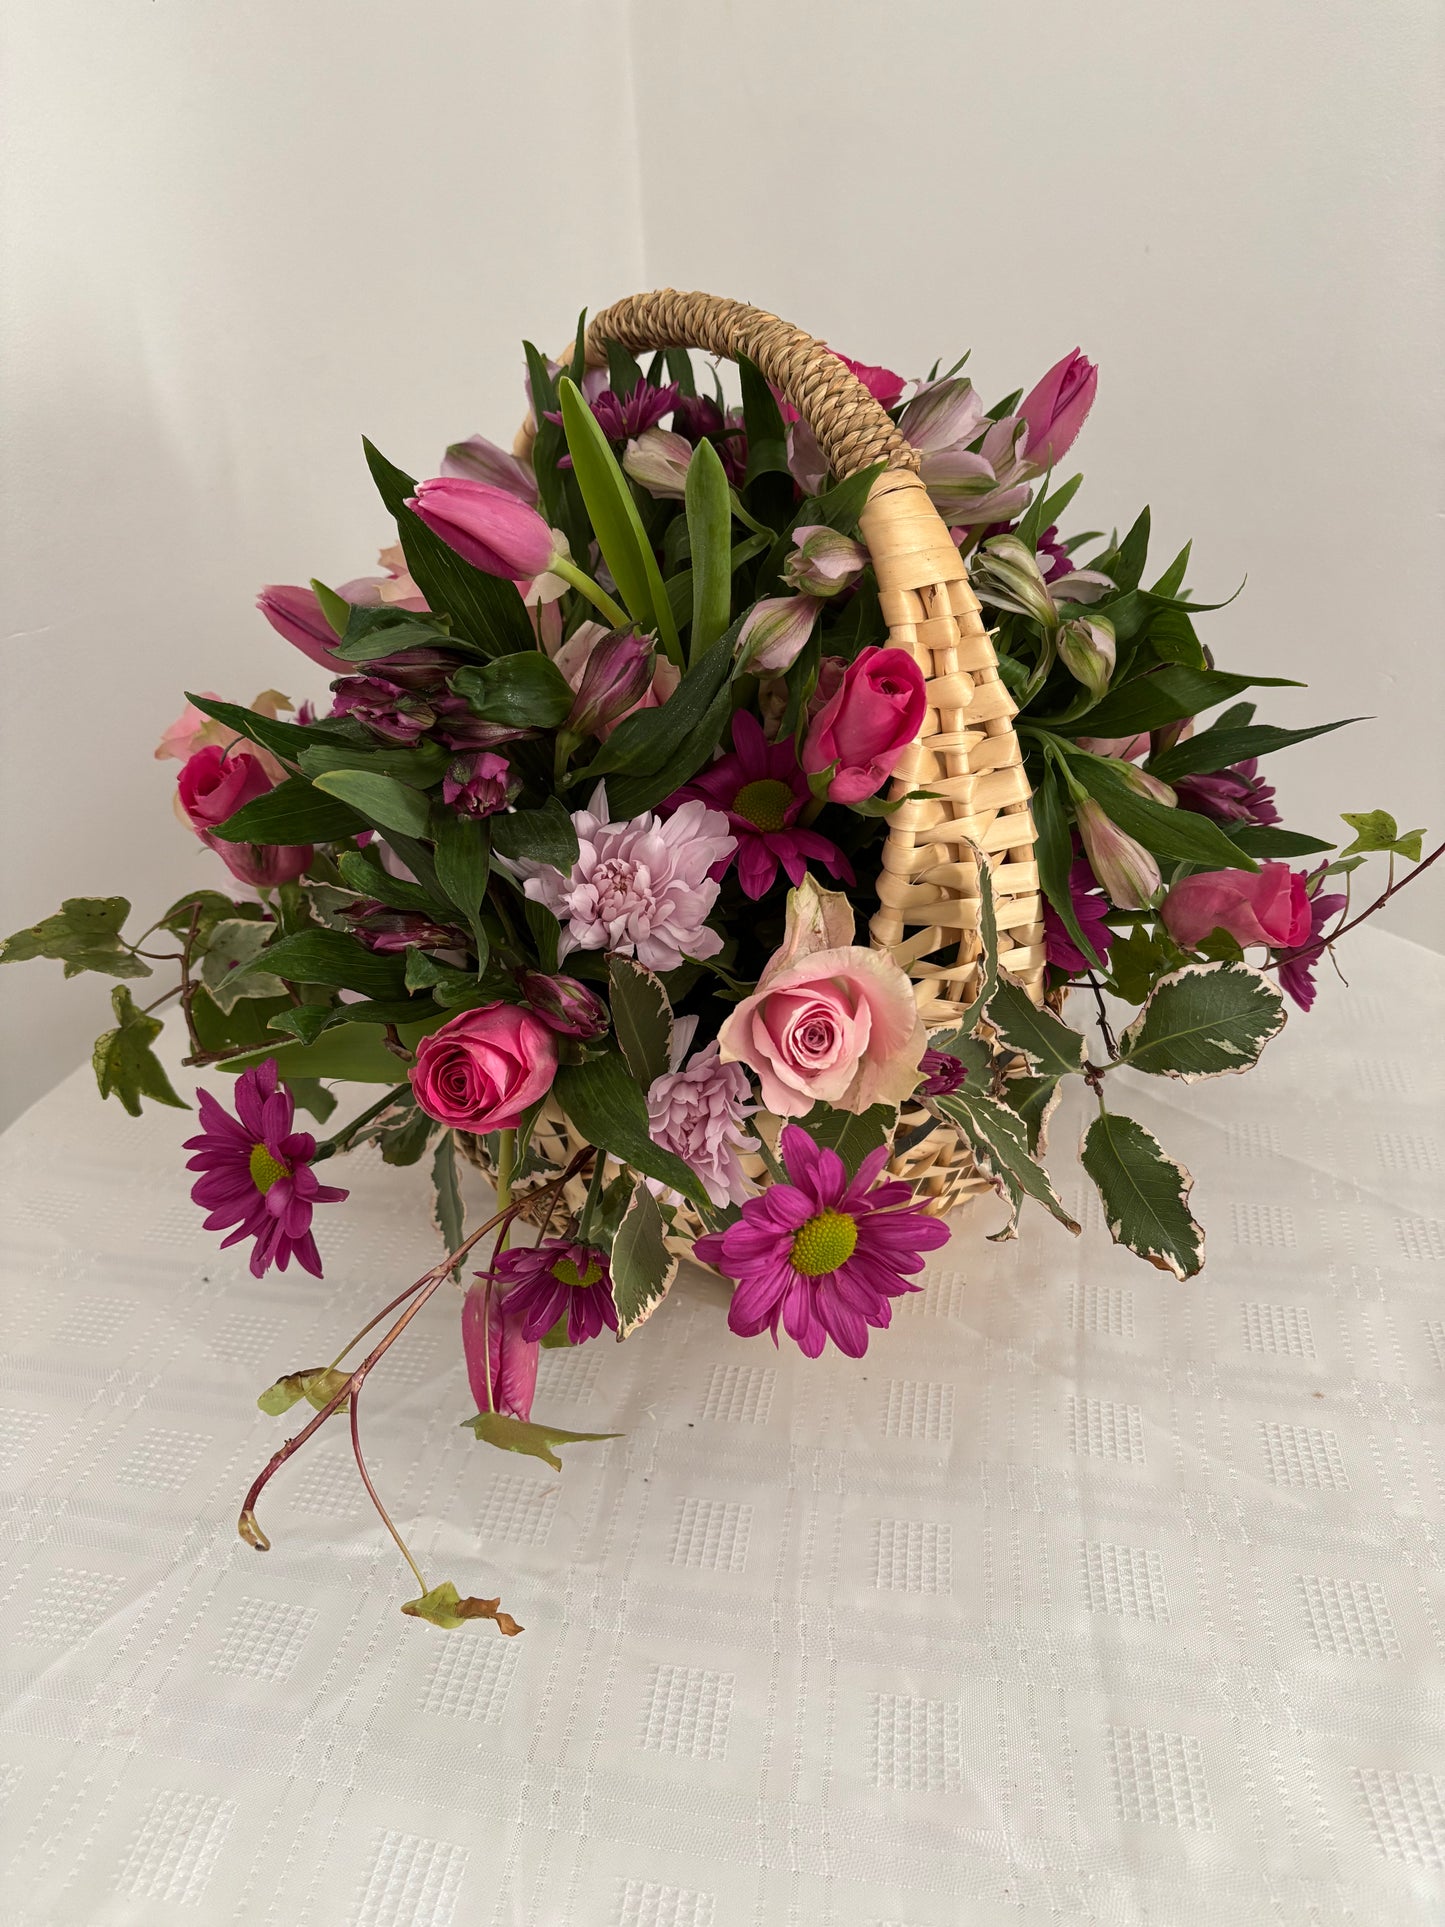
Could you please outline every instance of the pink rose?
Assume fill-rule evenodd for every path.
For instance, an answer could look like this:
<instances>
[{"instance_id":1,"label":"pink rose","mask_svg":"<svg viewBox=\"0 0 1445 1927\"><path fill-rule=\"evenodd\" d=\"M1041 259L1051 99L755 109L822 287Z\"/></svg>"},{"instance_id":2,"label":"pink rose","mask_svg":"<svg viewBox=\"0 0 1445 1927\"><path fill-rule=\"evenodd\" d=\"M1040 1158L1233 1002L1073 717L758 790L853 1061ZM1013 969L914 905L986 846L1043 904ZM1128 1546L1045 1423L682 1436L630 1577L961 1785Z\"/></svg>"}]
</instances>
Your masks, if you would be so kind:
<instances>
[{"instance_id":1,"label":"pink rose","mask_svg":"<svg viewBox=\"0 0 1445 1927\"><path fill-rule=\"evenodd\" d=\"M1161 907L1162 920L1173 939L1185 948L1195 948L1216 929L1224 930L1242 945L1263 944L1282 949L1303 943L1311 931L1311 908L1305 872L1293 872L1283 863L1267 863L1256 874L1232 869L1197 874L1184 878L1167 893Z\"/></svg>"},{"instance_id":2,"label":"pink rose","mask_svg":"<svg viewBox=\"0 0 1445 1927\"><path fill-rule=\"evenodd\" d=\"M916 1088L927 1040L910 980L887 954L852 944L854 914L844 894L820 891L811 877L789 894L785 943L769 962L755 992L734 1009L719 1033L721 1062L741 1062L758 1075L764 1105L778 1117L804 1116L816 1101L859 1114L875 1103L898 1104Z\"/></svg>"},{"instance_id":3,"label":"pink rose","mask_svg":"<svg viewBox=\"0 0 1445 1927\"><path fill-rule=\"evenodd\" d=\"M208 833L200 839L220 857L232 875L239 881L254 887L273 888L295 880L303 874L314 856L314 846L280 846L231 842Z\"/></svg>"},{"instance_id":4,"label":"pink rose","mask_svg":"<svg viewBox=\"0 0 1445 1927\"><path fill-rule=\"evenodd\" d=\"M441 1123L481 1134L516 1127L525 1111L551 1088L557 1068L556 1036L534 1012L516 1006L498 1003L464 1012L418 1043L410 1080L417 1103L424 1112Z\"/></svg>"},{"instance_id":5,"label":"pink rose","mask_svg":"<svg viewBox=\"0 0 1445 1927\"><path fill-rule=\"evenodd\" d=\"M269 792L275 785L261 761L246 748L238 746L229 753L218 745L209 745L192 754L179 772L177 796L189 824L199 835L222 825L244 805Z\"/></svg>"},{"instance_id":6,"label":"pink rose","mask_svg":"<svg viewBox=\"0 0 1445 1927\"><path fill-rule=\"evenodd\" d=\"M875 794L888 778L905 750L918 739L927 707L923 672L910 654L903 649L871 647L863 649L848 668L837 691L812 720L802 749L802 768L811 775L838 765L827 790L830 801L852 803Z\"/></svg>"}]
</instances>

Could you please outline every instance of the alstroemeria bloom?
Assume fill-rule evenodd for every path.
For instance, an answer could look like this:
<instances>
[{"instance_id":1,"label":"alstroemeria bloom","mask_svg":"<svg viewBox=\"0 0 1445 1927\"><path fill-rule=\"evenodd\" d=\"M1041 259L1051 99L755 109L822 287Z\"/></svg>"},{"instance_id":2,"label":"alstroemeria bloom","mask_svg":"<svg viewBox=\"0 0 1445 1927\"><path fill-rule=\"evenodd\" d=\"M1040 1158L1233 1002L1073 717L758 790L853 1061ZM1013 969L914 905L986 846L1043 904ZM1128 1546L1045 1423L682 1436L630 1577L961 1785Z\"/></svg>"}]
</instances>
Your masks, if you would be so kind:
<instances>
[{"instance_id":1,"label":"alstroemeria bloom","mask_svg":"<svg viewBox=\"0 0 1445 1927\"><path fill-rule=\"evenodd\" d=\"M533 469L479 433L447 448L441 466L441 475L483 483L512 493L525 503L535 507L538 499L538 487Z\"/></svg>"},{"instance_id":2,"label":"alstroemeria bloom","mask_svg":"<svg viewBox=\"0 0 1445 1927\"><path fill-rule=\"evenodd\" d=\"M910 445L923 454L959 447L965 448L984 434L989 426L986 410L968 378L947 378L920 389L909 401L899 420L898 428Z\"/></svg>"},{"instance_id":3,"label":"alstroemeria bloom","mask_svg":"<svg viewBox=\"0 0 1445 1927\"><path fill-rule=\"evenodd\" d=\"M737 640L737 661L753 673L780 675L789 668L811 636L822 602L813 596L794 596L766 598L756 603L745 618Z\"/></svg>"},{"instance_id":4,"label":"alstroemeria bloom","mask_svg":"<svg viewBox=\"0 0 1445 1927\"><path fill-rule=\"evenodd\" d=\"M580 695L595 653L611 633L600 621L583 621L556 651L553 658L567 682ZM662 652L653 650L651 678L642 685L641 692L629 707L613 712L611 719L597 722L596 734L604 741L623 719L636 711L660 707L677 690L682 672Z\"/></svg>"},{"instance_id":5,"label":"alstroemeria bloom","mask_svg":"<svg viewBox=\"0 0 1445 1927\"><path fill-rule=\"evenodd\" d=\"M680 434L653 426L636 439L627 443L622 462L625 473L655 497L661 499L683 499L686 492L687 475L693 452L693 444Z\"/></svg>"},{"instance_id":6,"label":"alstroemeria bloom","mask_svg":"<svg viewBox=\"0 0 1445 1927\"><path fill-rule=\"evenodd\" d=\"M821 891L810 876L789 895L785 942L767 965L754 993L736 1006L718 1032L723 1062L742 1062L758 1076L765 1106L779 1116L804 1116L817 1101L860 1114L875 1103L898 1104L917 1087L927 1039L910 980L888 954L853 944L854 913L844 894Z\"/></svg>"},{"instance_id":7,"label":"alstroemeria bloom","mask_svg":"<svg viewBox=\"0 0 1445 1927\"><path fill-rule=\"evenodd\" d=\"M1097 802L1088 797L1075 803L1077 829L1091 868L1111 903L1120 909L1144 909L1153 901L1163 884L1157 862L1149 851L1119 828Z\"/></svg>"},{"instance_id":8,"label":"alstroemeria bloom","mask_svg":"<svg viewBox=\"0 0 1445 1927\"><path fill-rule=\"evenodd\" d=\"M1025 426L1017 416L1006 416L988 425L980 447L973 451L957 445L928 452L921 457L920 472L931 499L947 522L972 530L982 524L1006 522L1019 513L1028 503L1030 471L1024 455Z\"/></svg>"},{"instance_id":9,"label":"alstroemeria bloom","mask_svg":"<svg viewBox=\"0 0 1445 1927\"><path fill-rule=\"evenodd\" d=\"M1302 945L1311 934L1312 921L1306 874L1279 863L1264 863L1256 873L1233 869L1193 874L1173 886L1163 900L1160 916L1173 939L1186 949L1197 948L1214 930L1224 930L1242 945L1265 944L1278 949Z\"/></svg>"},{"instance_id":10,"label":"alstroemeria bloom","mask_svg":"<svg viewBox=\"0 0 1445 1927\"><path fill-rule=\"evenodd\" d=\"M826 525L803 525L793 532L794 551L787 556L782 571L785 583L791 588L812 596L829 597L855 585L870 561L867 548Z\"/></svg>"}]
</instances>

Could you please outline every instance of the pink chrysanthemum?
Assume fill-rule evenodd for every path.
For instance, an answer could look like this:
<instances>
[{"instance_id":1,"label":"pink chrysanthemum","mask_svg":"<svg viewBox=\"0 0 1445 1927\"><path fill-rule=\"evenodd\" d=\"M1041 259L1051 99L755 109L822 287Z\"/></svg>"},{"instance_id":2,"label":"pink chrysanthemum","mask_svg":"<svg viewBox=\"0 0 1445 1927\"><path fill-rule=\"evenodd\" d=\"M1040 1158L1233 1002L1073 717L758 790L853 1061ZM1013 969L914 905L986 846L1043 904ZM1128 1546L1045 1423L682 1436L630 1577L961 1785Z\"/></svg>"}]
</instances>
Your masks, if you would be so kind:
<instances>
[{"instance_id":1,"label":"pink chrysanthemum","mask_svg":"<svg viewBox=\"0 0 1445 1927\"><path fill-rule=\"evenodd\" d=\"M696 1017L683 1017L675 1026L672 1069L653 1080L647 1094L649 1134L655 1143L682 1159L698 1176L715 1207L742 1203L754 1190L742 1168L739 1154L757 1150L757 1140L746 1133L742 1123L758 1108L749 1102L752 1091L741 1063L720 1063L717 1039L693 1055L686 1068L679 1068L696 1029Z\"/></svg>"},{"instance_id":2,"label":"pink chrysanthemum","mask_svg":"<svg viewBox=\"0 0 1445 1927\"><path fill-rule=\"evenodd\" d=\"M520 1337L525 1343L540 1340L566 1313L568 1341L575 1346L597 1336L605 1326L616 1332L618 1325L607 1254L597 1248L571 1241L553 1239L535 1247L516 1247L499 1256L485 1276L502 1289L502 1310L508 1321L520 1320Z\"/></svg>"},{"instance_id":3,"label":"pink chrysanthemum","mask_svg":"<svg viewBox=\"0 0 1445 1927\"><path fill-rule=\"evenodd\" d=\"M207 1090L197 1093L203 1132L182 1147L195 1152L186 1168L203 1173L191 1190L193 1201L207 1209L206 1230L237 1227L223 1242L223 1249L251 1236L255 1241L249 1264L253 1275L260 1278L272 1264L285 1271L293 1254L302 1267L319 1278L323 1271L310 1226L314 1205L344 1201L349 1191L320 1184L311 1167L317 1144L309 1132L293 1132L294 1103L290 1093L280 1088L275 1060L270 1060L239 1075L234 1119Z\"/></svg>"},{"instance_id":4,"label":"pink chrysanthemum","mask_svg":"<svg viewBox=\"0 0 1445 1927\"><path fill-rule=\"evenodd\" d=\"M801 770L792 736L775 743L767 742L760 721L743 709L733 717L733 748L675 793L663 807L670 810L694 798L724 811L737 844L738 880L746 896L758 900L773 886L780 863L794 886L802 883L809 857L820 862L834 878L851 885L855 875L846 857L832 842L810 829L796 826L798 816L811 797L806 775Z\"/></svg>"},{"instance_id":5,"label":"pink chrysanthemum","mask_svg":"<svg viewBox=\"0 0 1445 1927\"><path fill-rule=\"evenodd\" d=\"M815 1144L802 1127L785 1126L779 1145L790 1182L775 1185L742 1205L742 1218L726 1230L697 1240L697 1257L737 1281L728 1320L732 1332L749 1337L770 1329L776 1344L779 1323L807 1356L818 1357L829 1337L845 1355L861 1357L867 1348L869 1328L884 1329L890 1324L892 1298L919 1288L903 1275L921 1270L925 1253L948 1242L949 1229L912 1202L912 1187L902 1182L874 1183L889 1158L886 1145L869 1154L851 1180L837 1152Z\"/></svg>"}]
</instances>

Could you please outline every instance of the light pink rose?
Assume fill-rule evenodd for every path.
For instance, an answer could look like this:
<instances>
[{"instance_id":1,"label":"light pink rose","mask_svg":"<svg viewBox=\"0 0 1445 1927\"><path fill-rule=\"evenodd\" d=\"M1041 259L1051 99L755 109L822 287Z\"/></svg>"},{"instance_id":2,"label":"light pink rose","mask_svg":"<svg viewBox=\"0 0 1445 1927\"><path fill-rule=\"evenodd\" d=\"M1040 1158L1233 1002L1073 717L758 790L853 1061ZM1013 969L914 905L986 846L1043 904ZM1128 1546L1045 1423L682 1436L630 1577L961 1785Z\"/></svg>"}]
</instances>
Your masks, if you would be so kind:
<instances>
[{"instance_id":1,"label":"light pink rose","mask_svg":"<svg viewBox=\"0 0 1445 1927\"><path fill-rule=\"evenodd\" d=\"M1256 874L1235 869L1201 873L1186 877L1168 892L1161 907L1161 917L1171 936L1185 948L1194 948L1218 928L1224 930L1242 945L1261 944L1283 949L1301 944L1311 933L1312 921L1306 874L1279 863L1265 863Z\"/></svg>"},{"instance_id":2,"label":"light pink rose","mask_svg":"<svg viewBox=\"0 0 1445 1927\"><path fill-rule=\"evenodd\" d=\"M803 1117L816 1101L859 1114L875 1103L898 1104L916 1088L927 1040L910 980L886 953L852 944L854 914L844 894L820 891L811 877L789 894L785 942L767 966L755 992L736 1007L719 1031L721 1062L742 1062L758 1076L764 1105L777 1116Z\"/></svg>"},{"instance_id":3,"label":"light pink rose","mask_svg":"<svg viewBox=\"0 0 1445 1927\"><path fill-rule=\"evenodd\" d=\"M516 1127L525 1111L551 1088L557 1067L556 1036L532 1010L499 1003L463 1012L418 1043L410 1080L417 1103L425 1113L443 1124L481 1134Z\"/></svg>"},{"instance_id":4,"label":"light pink rose","mask_svg":"<svg viewBox=\"0 0 1445 1927\"><path fill-rule=\"evenodd\" d=\"M870 647L863 649L848 668L837 691L811 721L801 755L802 768L811 775L838 765L827 790L830 801L851 804L878 792L905 751L918 738L927 708L923 670L905 649Z\"/></svg>"}]
</instances>

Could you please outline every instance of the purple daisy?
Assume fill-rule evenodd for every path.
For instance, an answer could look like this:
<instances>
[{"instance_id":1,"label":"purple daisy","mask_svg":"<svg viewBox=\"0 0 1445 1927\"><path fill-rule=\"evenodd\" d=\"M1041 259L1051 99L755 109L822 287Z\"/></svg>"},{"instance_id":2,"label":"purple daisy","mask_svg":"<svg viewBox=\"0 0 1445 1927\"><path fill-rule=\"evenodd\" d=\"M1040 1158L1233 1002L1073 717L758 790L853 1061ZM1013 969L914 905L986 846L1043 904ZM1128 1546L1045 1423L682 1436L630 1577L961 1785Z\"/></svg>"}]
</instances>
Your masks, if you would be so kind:
<instances>
[{"instance_id":1,"label":"purple daisy","mask_svg":"<svg viewBox=\"0 0 1445 1927\"><path fill-rule=\"evenodd\" d=\"M517 1247L497 1257L488 1273L482 1274L503 1289L503 1310L508 1320L521 1318L520 1337L525 1343L540 1340L566 1313L568 1342L574 1346L597 1336L605 1326L616 1332L618 1325L607 1254L595 1247L571 1241L553 1239L535 1247Z\"/></svg>"},{"instance_id":2,"label":"purple daisy","mask_svg":"<svg viewBox=\"0 0 1445 1927\"><path fill-rule=\"evenodd\" d=\"M851 1181L841 1157L831 1148L817 1146L802 1127L790 1124L781 1132L780 1149L789 1180L743 1202L740 1221L696 1241L697 1257L737 1282L727 1321L734 1334L751 1337L770 1329L776 1345L779 1323L808 1357L819 1357L828 1338L847 1356L860 1357L866 1351L869 1329L889 1326L892 1298L920 1288L902 1275L922 1269L925 1253L948 1242L949 1229L913 1202L912 1186L901 1181L873 1185L889 1158L887 1145L868 1154Z\"/></svg>"},{"instance_id":3,"label":"purple daisy","mask_svg":"<svg viewBox=\"0 0 1445 1927\"><path fill-rule=\"evenodd\" d=\"M1079 926L1102 963L1115 936L1106 920L1110 907L1108 900L1100 890L1088 861L1079 857L1070 868L1069 885L1072 904ZM1068 975L1083 974L1093 967L1078 948L1052 905L1044 902L1045 955L1050 966Z\"/></svg>"},{"instance_id":4,"label":"purple daisy","mask_svg":"<svg viewBox=\"0 0 1445 1927\"><path fill-rule=\"evenodd\" d=\"M609 441L616 442L634 439L672 413L678 401L680 392L676 384L656 387L642 379L625 398L608 387L587 398L595 419ZM559 410L546 413L547 421L560 425L563 419ZM571 467L570 457L563 457L558 466Z\"/></svg>"},{"instance_id":5,"label":"purple daisy","mask_svg":"<svg viewBox=\"0 0 1445 1927\"><path fill-rule=\"evenodd\" d=\"M285 1271L293 1254L303 1268L319 1278L323 1271L310 1227L314 1205L344 1201L349 1191L320 1184L311 1168L317 1145L310 1132L292 1132L294 1104L291 1094L280 1087L274 1058L238 1077L234 1119L207 1090L197 1093L203 1132L182 1147L195 1152L186 1167L202 1173L192 1189L192 1200L208 1210L206 1230L236 1226L222 1249L251 1236L255 1241L249 1266L259 1279L272 1264Z\"/></svg>"},{"instance_id":6,"label":"purple daisy","mask_svg":"<svg viewBox=\"0 0 1445 1927\"><path fill-rule=\"evenodd\" d=\"M780 863L794 886L802 883L810 858L820 862L834 878L853 884L853 869L838 847L815 831L797 825L798 816L811 797L806 775L801 771L792 737L769 744L756 717L741 709L733 717L733 747L672 796L662 808L669 810L696 798L725 813L736 841L739 885L749 898L760 899L773 886Z\"/></svg>"}]
</instances>

